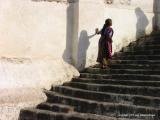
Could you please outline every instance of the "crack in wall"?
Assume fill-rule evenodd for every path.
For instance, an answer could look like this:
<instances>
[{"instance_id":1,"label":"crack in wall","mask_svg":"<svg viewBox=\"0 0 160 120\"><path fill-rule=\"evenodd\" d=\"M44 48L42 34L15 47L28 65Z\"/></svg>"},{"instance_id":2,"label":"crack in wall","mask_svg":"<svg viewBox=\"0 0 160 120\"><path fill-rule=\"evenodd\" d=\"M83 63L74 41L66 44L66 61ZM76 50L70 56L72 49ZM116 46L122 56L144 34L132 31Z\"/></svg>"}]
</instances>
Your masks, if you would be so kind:
<instances>
[{"instance_id":1,"label":"crack in wall","mask_svg":"<svg viewBox=\"0 0 160 120\"><path fill-rule=\"evenodd\" d=\"M1 57L0 60L11 63L18 64L31 63L31 59L27 58L16 58L12 57L14 58L5 57Z\"/></svg>"},{"instance_id":2,"label":"crack in wall","mask_svg":"<svg viewBox=\"0 0 160 120\"><path fill-rule=\"evenodd\" d=\"M68 3L75 3L77 1L75 0L33 0L31 1L38 2L52 2L63 3L67 4Z\"/></svg>"}]
</instances>

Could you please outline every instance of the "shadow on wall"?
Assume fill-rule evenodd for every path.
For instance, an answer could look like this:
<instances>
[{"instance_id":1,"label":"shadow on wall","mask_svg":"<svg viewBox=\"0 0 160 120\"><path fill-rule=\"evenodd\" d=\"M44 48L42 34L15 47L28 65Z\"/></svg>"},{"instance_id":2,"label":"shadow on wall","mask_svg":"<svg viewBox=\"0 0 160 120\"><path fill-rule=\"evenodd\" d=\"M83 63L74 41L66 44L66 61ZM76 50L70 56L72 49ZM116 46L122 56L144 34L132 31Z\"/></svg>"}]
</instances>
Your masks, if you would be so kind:
<instances>
[{"instance_id":1,"label":"shadow on wall","mask_svg":"<svg viewBox=\"0 0 160 120\"><path fill-rule=\"evenodd\" d=\"M135 13L137 18L136 29L136 38L138 39L140 37L145 35L146 33L146 28L149 23L149 22L146 16L142 10L142 9L138 7L138 8L135 9Z\"/></svg>"},{"instance_id":2,"label":"shadow on wall","mask_svg":"<svg viewBox=\"0 0 160 120\"><path fill-rule=\"evenodd\" d=\"M67 0L68 4L69 3L67 8L66 19L66 47L65 49L62 57L64 61L72 65L75 65L75 60L73 59L75 59L73 50L74 50L75 45L78 38L78 28L79 20L78 22L79 18L79 0Z\"/></svg>"},{"instance_id":3,"label":"shadow on wall","mask_svg":"<svg viewBox=\"0 0 160 120\"><path fill-rule=\"evenodd\" d=\"M153 6L153 10L154 16L152 20L153 31L157 31L159 29L158 26L158 12L159 2L160 4L159 0L154 0L153 3L154 1Z\"/></svg>"},{"instance_id":4,"label":"shadow on wall","mask_svg":"<svg viewBox=\"0 0 160 120\"><path fill-rule=\"evenodd\" d=\"M86 30L82 30L78 39L78 33L79 25L78 27L79 21L79 0L76 0L76 6L75 3L71 2L71 0L67 0L70 1L69 5L67 9L67 19L66 36L66 47L62 57L63 57L63 60L68 63L73 65L80 70L84 69L84 68L86 64L87 50L90 44L89 39L95 36L95 34L88 36L88 34Z\"/></svg>"},{"instance_id":5,"label":"shadow on wall","mask_svg":"<svg viewBox=\"0 0 160 120\"><path fill-rule=\"evenodd\" d=\"M95 36L95 34L88 36L88 34L86 30L82 30L80 34L78 46L77 61L77 67L81 70L83 70L85 68L87 56L87 51L90 44L89 39Z\"/></svg>"},{"instance_id":6,"label":"shadow on wall","mask_svg":"<svg viewBox=\"0 0 160 120\"><path fill-rule=\"evenodd\" d=\"M70 64L74 64L71 62L73 61L72 58L72 47L73 39L72 41L73 37L72 37L74 33L73 34L73 29L74 15L74 6L69 3L69 6L67 8L66 19L67 17L66 21L67 19L66 24L66 47L62 57L63 57L63 60L68 63Z\"/></svg>"}]
</instances>

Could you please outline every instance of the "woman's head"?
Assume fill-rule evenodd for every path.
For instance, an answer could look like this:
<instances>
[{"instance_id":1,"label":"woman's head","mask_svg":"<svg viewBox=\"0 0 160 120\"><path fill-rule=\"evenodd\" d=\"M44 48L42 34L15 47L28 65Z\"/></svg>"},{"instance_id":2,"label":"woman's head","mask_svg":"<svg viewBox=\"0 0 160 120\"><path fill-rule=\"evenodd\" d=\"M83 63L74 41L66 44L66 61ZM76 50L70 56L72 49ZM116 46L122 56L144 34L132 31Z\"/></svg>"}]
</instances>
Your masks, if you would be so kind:
<instances>
[{"instance_id":1,"label":"woman's head","mask_svg":"<svg viewBox=\"0 0 160 120\"><path fill-rule=\"evenodd\" d=\"M106 19L105 24L107 26L112 26L112 20L110 19Z\"/></svg>"}]
</instances>

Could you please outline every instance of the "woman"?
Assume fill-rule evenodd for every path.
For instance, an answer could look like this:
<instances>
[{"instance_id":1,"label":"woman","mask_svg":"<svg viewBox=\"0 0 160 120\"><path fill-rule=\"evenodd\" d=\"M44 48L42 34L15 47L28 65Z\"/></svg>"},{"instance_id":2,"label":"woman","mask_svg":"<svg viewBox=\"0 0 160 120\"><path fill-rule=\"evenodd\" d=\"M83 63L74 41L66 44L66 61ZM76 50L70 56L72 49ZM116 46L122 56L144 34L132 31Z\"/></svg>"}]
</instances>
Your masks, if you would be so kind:
<instances>
[{"instance_id":1,"label":"woman","mask_svg":"<svg viewBox=\"0 0 160 120\"><path fill-rule=\"evenodd\" d=\"M101 36L99 40L99 46L98 53L97 62L99 62L102 69L107 67L108 63L109 63L109 59L113 58L112 57L112 43L113 29L111 28L112 24L112 20L111 19L107 19L105 22L105 23L102 29L101 30L100 32L97 28L96 30L96 34L101 34Z\"/></svg>"}]
</instances>

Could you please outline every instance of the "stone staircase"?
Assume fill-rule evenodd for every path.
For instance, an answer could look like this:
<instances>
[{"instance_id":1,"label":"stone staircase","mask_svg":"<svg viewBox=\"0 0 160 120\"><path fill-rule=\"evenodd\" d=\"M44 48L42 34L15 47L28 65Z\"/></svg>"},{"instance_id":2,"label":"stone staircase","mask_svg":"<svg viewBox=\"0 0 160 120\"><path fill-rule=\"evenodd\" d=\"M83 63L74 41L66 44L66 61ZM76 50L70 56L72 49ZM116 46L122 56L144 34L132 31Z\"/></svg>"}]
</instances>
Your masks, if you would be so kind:
<instances>
[{"instance_id":1,"label":"stone staircase","mask_svg":"<svg viewBox=\"0 0 160 120\"><path fill-rule=\"evenodd\" d=\"M93 66L88 68L81 72L80 77L74 78L70 83L65 83L61 86L52 87L52 90L44 90L47 97L47 101L38 105L36 108L28 108L21 110L19 120L160 120L160 36L156 35L142 38L138 41L131 43L128 47L124 48L120 52L115 54L113 57L112 63L109 64L110 69L100 69L98 65Z\"/></svg>"}]
</instances>

